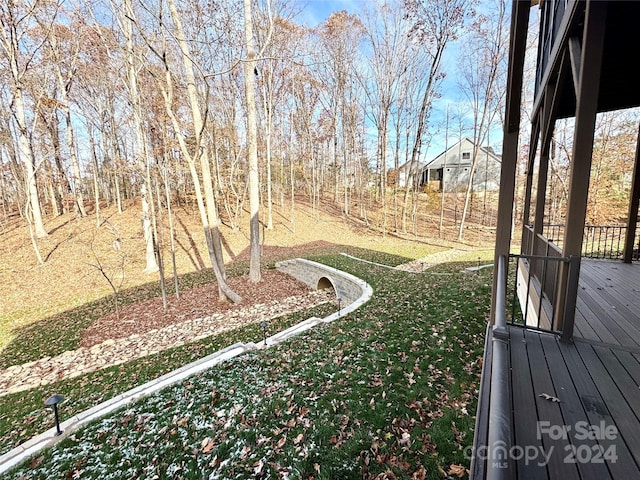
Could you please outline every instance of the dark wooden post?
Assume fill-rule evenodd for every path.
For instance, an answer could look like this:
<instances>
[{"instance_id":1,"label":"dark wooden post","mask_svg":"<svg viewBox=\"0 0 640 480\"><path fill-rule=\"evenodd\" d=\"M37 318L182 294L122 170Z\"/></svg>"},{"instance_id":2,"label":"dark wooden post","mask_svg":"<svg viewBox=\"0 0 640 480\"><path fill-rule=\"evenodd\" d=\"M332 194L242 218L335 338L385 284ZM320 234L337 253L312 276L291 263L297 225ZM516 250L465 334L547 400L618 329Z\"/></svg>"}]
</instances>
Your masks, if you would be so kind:
<instances>
[{"instance_id":1,"label":"dark wooden post","mask_svg":"<svg viewBox=\"0 0 640 480\"><path fill-rule=\"evenodd\" d=\"M531 203L533 180L533 173L539 133L539 120L537 116L532 127L529 155L527 161L527 173L524 198L522 220L522 239L527 234L527 227L529 224L531 212ZM527 251L521 251L521 253L528 254L533 254L533 241L527 246L529 247Z\"/></svg>"},{"instance_id":2,"label":"dark wooden post","mask_svg":"<svg viewBox=\"0 0 640 480\"><path fill-rule=\"evenodd\" d=\"M580 266L581 257L573 255L570 259L568 264L569 270L567 292L567 304L565 308L565 317L563 321L562 340L566 342L573 342L573 335L575 319L575 312L577 297L578 286Z\"/></svg>"},{"instance_id":3,"label":"dark wooden post","mask_svg":"<svg viewBox=\"0 0 640 480\"><path fill-rule=\"evenodd\" d=\"M538 182L536 194L536 206L534 223L533 234L532 251L528 253L534 254L536 253L534 247L536 243L537 234L543 234L545 208L546 202L546 194L549 159L549 148L548 144L543 144L540 158L540 162L538 174Z\"/></svg>"},{"instance_id":4,"label":"dark wooden post","mask_svg":"<svg viewBox=\"0 0 640 480\"><path fill-rule=\"evenodd\" d=\"M635 246L635 234L637 226L640 194L640 124L639 126L638 137L636 141L636 149L632 182L628 214L626 235L625 239L624 256L624 263L631 263L633 258L633 254Z\"/></svg>"},{"instance_id":5,"label":"dark wooden post","mask_svg":"<svg viewBox=\"0 0 640 480\"><path fill-rule=\"evenodd\" d=\"M511 32L511 41L509 55L509 60L504 127L503 154L501 171L494 260L494 273L490 319L491 323L495 322L497 270L500 256L509 254L510 248L512 228L513 205L518 147L523 71L529 15L531 2L513 0L512 5Z\"/></svg>"},{"instance_id":6,"label":"dark wooden post","mask_svg":"<svg viewBox=\"0 0 640 480\"><path fill-rule=\"evenodd\" d=\"M573 80L578 86L576 93L576 111L573 150L570 173L570 182L563 250L563 257L580 256L581 252L586 214L595 125L597 111L607 8L607 2L593 1L587 2L581 52L579 59L576 54L571 56L573 71L579 72L579 78ZM575 304L572 299L567 299L567 294L569 267L568 263L561 263L557 300L555 307L555 330L562 330L567 305Z\"/></svg>"}]
</instances>

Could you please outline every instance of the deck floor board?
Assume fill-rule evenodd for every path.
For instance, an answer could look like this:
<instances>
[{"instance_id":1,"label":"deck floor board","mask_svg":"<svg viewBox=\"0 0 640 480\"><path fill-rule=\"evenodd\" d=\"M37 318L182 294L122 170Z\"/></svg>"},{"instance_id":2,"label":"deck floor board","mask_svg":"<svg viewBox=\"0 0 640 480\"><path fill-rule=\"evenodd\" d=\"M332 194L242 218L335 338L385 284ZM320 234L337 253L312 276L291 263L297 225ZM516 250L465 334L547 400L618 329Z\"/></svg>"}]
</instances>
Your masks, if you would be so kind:
<instances>
[{"instance_id":1,"label":"deck floor board","mask_svg":"<svg viewBox=\"0 0 640 480\"><path fill-rule=\"evenodd\" d=\"M511 401L513 446L543 448L546 454L553 446L553 452L546 467L516 458L515 466L518 479L580 479L584 480L603 479L623 480L640 478L640 264L626 265L619 262L583 259L578 294L573 342L564 342L556 335L531 329L521 325L509 327ZM550 432L540 432L541 421L555 428L567 428L567 434L560 438L551 438ZM544 399L543 393L559 398L559 402ZM489 415L486 411L479 419L486 424ZM484 408L488 408L489 402L483 402Z\"/></svg>"},{"instance_id":2,"label":"deck floor board","mask_svg":"<svg viewBox=\"0 0 640 480\"><path fill-rule=\"evenodd\" d=\"M563 360L570 374L580 398L580 403L585 412L584 420L589 425L601 425L603 421L605 425L615 425L615 422L608 409L602 396L589 371L589 366L583 359L575 345L558 342L558 346L563 356ZM634 476L628 476L635 472L635 476L640 475L640 470L635 469L635 463L627 446L619 435L614 438L604 437L597 440L607 452L611 447L618 457L618 461L606 463L612 477L616 479L634 478Z\"/></svg>"},{"instance_id":3,"label":"deck floor board","mask_svg":"<svg viewBox=\"0 0 640 480\"><path fill-rule=\"evenodd\" d=\"M548 400L542 395L546 394L554 397L558 397L541 342L541 336L546 335L537 332L525 331L529 365L533 386L533 391L537 414L536 422L546 422L550 425L564 425L560 403ZM564 456L563 452L567 451L569 443L568 438L546 435L542 435L542 441L546 452L551 452L547 466L550 479L578 479L579 475L575 464L571 465L564 462ZM519 410L521 405L513 404Z\"/></svg>"},{"instance_id":4,"label":"deck floor board","mask_svg":"<svg viewBox=\"0 0 640 480\"><path fill-rule=\"evenodd\" d=\"M605 343L621 345L640 349L640 265L635 264L631 265L613 261L591 260L583 259L581 264L576 316L575 321L577 328L573 334L578 338L601 341Z\"/></svg>"},{"instance_id":5,"label":"deck floor board","mask_svg":"<svg viewBox=\"0 0 640 480\"><path fill-rule=\"evenodd\" d=\"M589 295L590 299L588 301L597 304L600 308L598 312L596 321L601 321L606 320L608 324L613 326L610 329L622 345L640 347L640 343L636 339L640 339L640 329L637 324L633 319L640 317L640 312L634 308L630 307L627 298L620 294L623 288L606 284L607 285L597 287L595 281L590 276L586 275L581 280L581 285L583 288L583 296Z\"/></svg>"},{"instance_id":6,"label":"deck floor board","mask_svg":"<svg viewBox=\"0 0 640 480\"><path fill-rule=\"evenodd\" d=\"M584 315L578 309L576 312L575 323L574 336L582 338L596 341L600 341L601 339L597 334L594 329L584 317Z\"/></svg>"},{"instance_id":7,"label":"deck floor board","mask_svg":"<svg viewBox=\"0 0 640 480\"><path fill-rule=\"evenodd\" d=\"M537 412L536 404L527 349L527 345L523 329L511 329L510 342L512 390L512 403L520 408L514 409L513 420L515 444L524 445L538 449L544 448L541 438L538 434L538 421L537 414L532 416L531 412ZM530 462L524 457L516 460L517 478L527 480L548 479L547 467L539 462Z\"/></svg>"},{"instance_id":8,"label":"deck floor board","mask_svg":"<svg viewBox=\"0 0 640 480\"><path fill-rule=\"evenodd\" d=\"M636 384L640 385L640 368L637 367L639 363L637 358L629 351L615 350L614 353L620 362L627 372L633 379L636 383Z\"/></svg>"},{"instance_id":9,"label":"deck floor board","mask_svg":"<svg viewBox=\"0 0 640 480\"><path fill-rule=\"evenodd\" d=\"M586 445L578 448L588 448L590 452L597 451L599 446L597 439L593 438L580 439L580 432L576 432L575 425L581 425L581 422L587 423L587 415L579 394L555 337L541 334L540 338L545 351L545 354L554 386L560 400L559 404L564 422L567 427L567 435L571 444L562 453L565 459L576 453L579 445ZM604 480L611 478L608 467L605 463L589 462L576 462L581 478L595 478Z\"/></svg>"},{"instance_id":10,"label":"deck floor board","mask_svg":"<svg viewBox=\"0 0 640 480\"><path fill-rule=\"evenodd\" d=\"M599 291L587 286L582 282L579 290L578 307L581 311L594 330L599 329L600 334L602 340L609 343L631 346L638 346L638 344L630 335L619 323L619 316L614 309L605 307L606 301L600 296ZM591 314L586 313L582 308L587 308ZM609 332L610 336L605 334L605 330Z\"/></svg>"},{"instance_id":11,"label":"deck floor board","mask_svg":"<svg viewBox=\"0 0 640 480\"><path fill-rule=\"evenodd\" d=\"M616 385L609 372L602 363L601 359L592 345L576 341L576 346L591 375L604 403L611 414L615 427L620 434L615 437L622 440L628 446L628 450L635 459L635 465L630 464L634 462L624 462L629 464L629 472L634 474L626 478L640 478L640 424L635 416L628 403L629 399L625 398L623 394ZM638 396L638 384L632 395ZM632 467L636 467L634 473Z\"/></svg>"},{"instance_id":12,"label":"deck floor board","mask_svg":"<svg viewBox=\"0 0 640 480\"><path fill-rule=\"evenodd\" d=\"M595 275L601 271L601 269L597 270L586 268L586 275L581 276L581 280L594 288L600 287L604 298L608 299L614 307L621 307L620 313L629 315L636 317L640 317L640 304L637 303L638 299L638 289L636 289L633 282L622 283L619 278L605 277L605 282L596 279ZM618 273L618 268L612 266L608 273L614 275Z\"/></svg>"},{"instance_id":13,"label":"deck floor board","mask_svg":"<svg viewBox=\"0 0 640 480\"><path fill-rule=\"evenodd\" d=\"M580 320L584 320L585 324L597 335L599 341L614 344L618 344L619 342L617 338L613 335L609 329L600 319L596 313L590 307L583 297L585 297L584 291L580 290L577 301L577 308L580 315L576 315L576 322L580 322ZM574 337L576 333L574 330Z\"/></svg>"}]
</instances>

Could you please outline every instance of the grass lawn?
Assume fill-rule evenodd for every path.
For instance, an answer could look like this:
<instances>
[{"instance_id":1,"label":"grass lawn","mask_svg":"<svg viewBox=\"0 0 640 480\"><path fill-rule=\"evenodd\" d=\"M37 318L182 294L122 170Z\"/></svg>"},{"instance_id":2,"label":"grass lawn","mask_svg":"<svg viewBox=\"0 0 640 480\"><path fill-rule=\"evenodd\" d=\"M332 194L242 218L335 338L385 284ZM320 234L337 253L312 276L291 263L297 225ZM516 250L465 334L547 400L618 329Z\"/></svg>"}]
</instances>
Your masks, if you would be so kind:
<instances>
[{"instance_id":1,"label":"grass lawn","mask_svg":"<svg viewBox=\"0 0 640 480\"><path fill-rule=\"evenodd\" d=\"M491 268L463 274L460 269L477 264L476 253L458 263L438 266L422 274L394 271L333 253L307 257L359 276L374 288L373 299L347 317L305 333L269 350L244 355L142 400L80 430L8 474L7 478L284 478L345 479L466 477L469 461L464 450L471 446L484 338L490 300ZM54 390L68 398L60 410L63 419L118 393L232 343L260 338L259 326L252 326L48 387L0 398L0 416L4 451L48 426L50 412L44 411L41 401ZM354 248L347 252L372 262L393 265L409 260L395 255ZM329 314L327 305L281 318L275 329L282 329L305 318Z\"/></svg>"}]
</instances>

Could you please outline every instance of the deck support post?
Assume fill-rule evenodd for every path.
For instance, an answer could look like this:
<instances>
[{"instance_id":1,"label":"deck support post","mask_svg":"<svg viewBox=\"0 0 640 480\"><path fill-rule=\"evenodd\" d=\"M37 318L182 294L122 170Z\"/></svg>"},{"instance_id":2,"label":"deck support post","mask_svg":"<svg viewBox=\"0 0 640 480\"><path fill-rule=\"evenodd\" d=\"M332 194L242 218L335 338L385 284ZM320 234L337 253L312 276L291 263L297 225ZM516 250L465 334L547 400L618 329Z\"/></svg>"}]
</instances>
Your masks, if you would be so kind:
<instances>
[{"instance_id":1,"label":"deck support post","mask_svg":"<svg viewBox=\"0 0 640 480\"><path fill-rule=\"evenodd\" d=\"M531 2L512 0L512 8L509 59L504 127L503 154L500 178L500 187L498 208L494 260L494 273L497 271L500 256L509 255L511 241L516 170L518 155L518 150L524 62L526 49L526 42ZM494 322L496 307L496 300L495 295L498 276L494 274L491 306L490 321Z\"/></svg>"},{"instance_id":2,"label":"deck support post","mask_svg":"<svg viewBox=\"0 0 640 480\"><path fill-rule=\"evenodd\" d=\"M533 185L533 175L539 135L539 122L537 118L532 126L527 163L525 188L524 193L522 219L522 239L527 234L526 229L530 224L531 208L531 204ZM526 254L532 254L533 242L528 247L528 251L523 251L521 247L521 253Z\"/></svg>"},{"instance_id":3,"label":"deck support post","mask_svg":"<svg viewBox=\"0 0 640 480\"><path fill-rule=\"evenodd\" d=\"M587 204L593 148L593 144L600 83L600 74L602 62L607 8L607 2L593 1L587 1L578 82L579 88L576 94L576 112L574 132L573 151L570 170L570 181L563 247L563 256L569 258L574 255L581 255ZM562 263L560 270L554 317L557 324L552 327L556 330L562 330L565 317L565 309L570 305L566 304L569 272L569 264Z\"/></svg>"},{"instance_id":4,"label":"deck support post","mask_svg":"<svg viewBox=\"0 0 640 480\"><path fill-rule=\"evenodd\" d=\"M538 234L544 234L544 225L547 185L549 161L554 152L551 149L559 99L560 86L567 74L568 69L566 52L560 63L559 70L555 83L549 85L545 91L540 117L542 119L539 126L541 150L540 155L540 162L538 176L538 184L536 194L536 206L534 223L532 248L530 253L535 254L533 247Z\"/></svg>"},{"instance_id":5,"label":"deck support post","mask_svg":"<svg viewBox=\"0 0 640 480\"><path fill-rule=\"evenodd\" d=\"M576 255L572 255L569 260L569 276L568 280L565 313L565 317L563 320L563 326L561 340L567 342L573 342L573 335L578 291L579 273L580 269L581 257Z\"/></svg>"},{"instance_id":6,"label":"deck support post","mask_svg":"<svg viewBox=\"0 0 640 480\"><path fill-rule=\"evenodd\" d=\"M638 215L640 195L640 124L636 144L636 148L630 198L627 221L627 227L624 250L624 263L632 263L636 239L635 236L638 220Z\"/></svg>"},{"instance_id":7,"label":"deck support post","mask_svg":"<svg viewBox=\"0 0 640 480\"><path fill-rule=\"evenodd\" d=\"M549 160L549 149L548 144L543 143L542 148L538 173L538 182L536 194L536 203L535 216L533 228L533 239L531 247L531 251L525 253L536 254L535 249L536 239L538 234L543 234L544 230L544 219L546 199L546 195Z\"/></svg>"}]
</instances>

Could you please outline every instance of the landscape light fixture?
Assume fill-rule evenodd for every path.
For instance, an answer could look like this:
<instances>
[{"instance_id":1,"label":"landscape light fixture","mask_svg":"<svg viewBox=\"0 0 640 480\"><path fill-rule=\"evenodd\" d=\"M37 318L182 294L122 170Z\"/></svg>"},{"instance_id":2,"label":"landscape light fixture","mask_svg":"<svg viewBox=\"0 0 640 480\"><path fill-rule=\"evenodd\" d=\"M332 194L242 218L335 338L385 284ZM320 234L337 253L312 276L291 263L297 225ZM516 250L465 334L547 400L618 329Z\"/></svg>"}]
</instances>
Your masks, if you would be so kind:
<instances>
[{"instance_id":1,"label":"landscape light fixture","mask_svg":"<svg viewBox=\"0 0 640 480\"><path fill-rule=\"evenodd\" d=\"M58 411L58 407L57 409L58 404L62 402L66 398L59 394L54 394L45 401L45 406L52 406L54 414L54 418L55 422L56 430L55 436L59 436L63 433L60 429Z\"/></svg>"},{"instance_id":2,"label":"landscape light fixture","mask_svg":"<svg viewBox=\"0 0 640 480\"><path fill-rule=\"evenodd\" d=\"M339 297L337 298L338 304L339 311L338 309L338 312L340 316L341 308L341 303L342 299Z\"/></svg>"},{"instance_id":3,"label":"landscape light fixture","mask_svg":"<svg viewBox=\"0 0 640 480\"><path fill-rule=\"evenodd\" d=\"M263 339L265 347L267 345L266 338L266 330L268 326L268 322L264 321L260 324L263 330Z\"/></svg>"}]
</instances>

